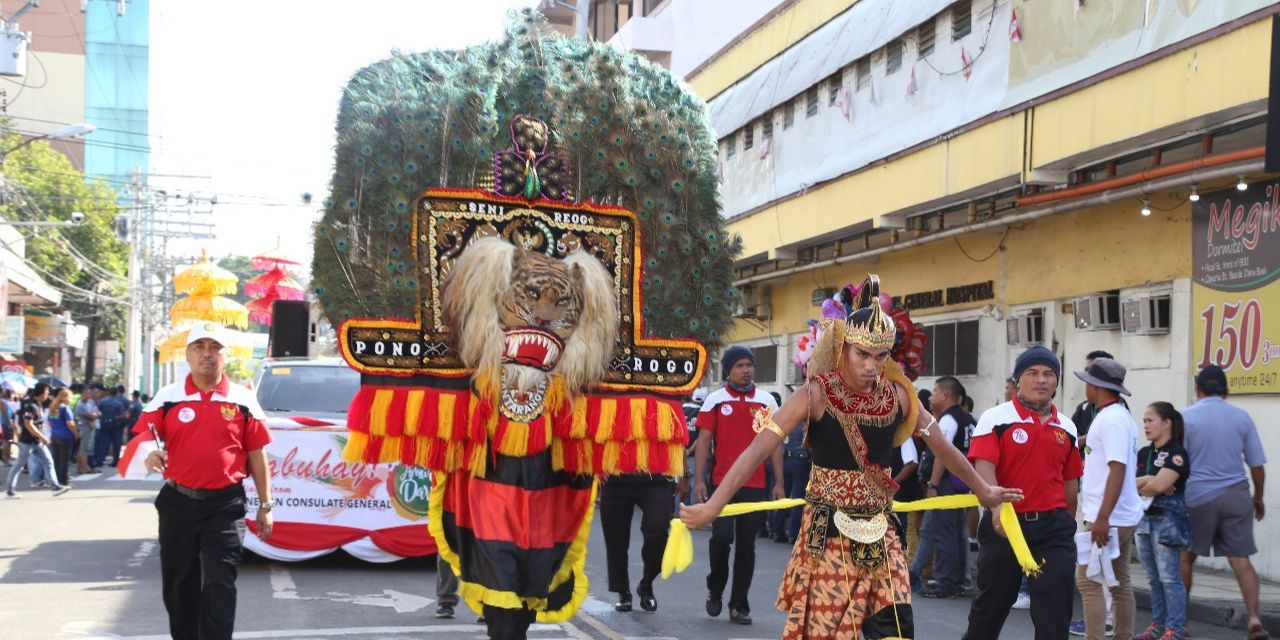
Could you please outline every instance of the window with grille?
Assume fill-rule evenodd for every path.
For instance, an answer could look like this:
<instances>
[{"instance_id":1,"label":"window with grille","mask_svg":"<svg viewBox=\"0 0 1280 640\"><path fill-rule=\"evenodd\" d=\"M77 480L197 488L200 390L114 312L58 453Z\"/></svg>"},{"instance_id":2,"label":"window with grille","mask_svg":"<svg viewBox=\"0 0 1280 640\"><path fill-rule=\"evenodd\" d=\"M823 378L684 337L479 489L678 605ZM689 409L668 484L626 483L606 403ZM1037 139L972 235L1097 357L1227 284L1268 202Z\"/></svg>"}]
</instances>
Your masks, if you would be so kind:
<instances>
[{"instance_id":1,"label":"window with grille","mask_svg":"<svg viewBox=\"0 0 1280 640\"><path fill-rule=\"evenodd\" d=\"M794 124L795 116L795 104L794 100L788 100L783 106L783 130L790 128Z\"/></svg>"},{"instance_id":2,"label":"window with grille","mask_svg":"<svg viewBox=\"0 0 1280 640\"><path fill-rule=\"evenodd\" d=\"M726 138L727 147L726 151L726 155L729 159L736 155L736 132Z\"/></svg>"},{"instance_id":3,"label":"window with grille","mask_svg":"<svg viewBox=\"0 0 1280 640\"><path fill-rule=\"evenodd\" d=\"M896 40L889 43L886 47L886 54L887 74L893 74L902 67L903 53L905 46L903 40Z\"/></svg>"},{"instance_id":4,"label":"window with grille","mask_svg":"<svg viewBox=\"0 0 1280 640\"><path fill-rule=\"evenodd\" d=\"M870 85L871 65L871 57L867 56L856 62L856 89L861 90L865 89Z\"/></svg>"},{"instance_id":5,"label":"window with grille","mask_svg":"<svg viewBox=\"0 0 1280 640\"><path fill-rule=\"evenodd\" d=\"M815 85L807 90L805 95L806 101L806 117L812 117L816 115L818 111L819 95L819 87Z\"/></svg>"},{"instance_id":6,"label":"window with grille","mask_svg":"<svg viewBox=\"0 0 1280 640\"><path fill-rule=\"evenodd\" d=\"M928 325L924 327L927 340L924 355L925 365L920 374L924 376L945 376L976 375L978 371L978 320L969 320Z\"/></svg>"},{"instance_id":7,"label":"window with grille","mask_svg":"<svg viewBox=\"0 0 1280 640\"><path fill-rule=\"evenodd\" d=\"M744 143L743 147L744 151L752 148L754 144L754 128L755 123L751 121L744 130Z\"/></svg>"},{"instance_id":8,"label":"window with grille","mask_svg":"<svg viewBox=\"0 0 1280 640\"><path fill-rule=\"evenodd\" d=\"M828 100L829 106L834 106L840 93L841 87L842 76L841 72L837 72L827 79L828 93Z\"/></svg>"},{"instance_id":9,"label":"window with grille","mask_svg":"<svg viewBox=\"0 0 1280 640\"><path fill-rule=\"evenodd\" d=\"M773 134L773 112L769 111L763 118L761 122L762 135L762 139L770 139Z\"/></svg>"},{"instance_id":10,"label":"window with grille","mask_svg":"<svg viewBox=\"0 0 1280 640\"><path fill-rule=\"evenodd\" d=\"M918 26L917 31L917 36L918 56L923 58L933 53L934 49L936 32L936 19L932 18Z\"/></svg>"},{"instance_id":11,"label":"window with grille","mask_svg":"<svg viewBox=\"0 0 1280 640\"><path fill-rule=\"evenodd\" d=\"M778 348L775 344L752 347L755 358L756 368L754 380L757 384L770 384L778 382Z\"/></svg>"},{"instance_id":12,"label":"window with grille","mask_svg":"<svg viewBox=\"0 0 1280 640\"><path fill-rule=\"evenodd\" d=\"M971 0L962 0L951 7L952 33L952 41L958 40L970 34L972 26Z\"/></svg>"}]
</instances>

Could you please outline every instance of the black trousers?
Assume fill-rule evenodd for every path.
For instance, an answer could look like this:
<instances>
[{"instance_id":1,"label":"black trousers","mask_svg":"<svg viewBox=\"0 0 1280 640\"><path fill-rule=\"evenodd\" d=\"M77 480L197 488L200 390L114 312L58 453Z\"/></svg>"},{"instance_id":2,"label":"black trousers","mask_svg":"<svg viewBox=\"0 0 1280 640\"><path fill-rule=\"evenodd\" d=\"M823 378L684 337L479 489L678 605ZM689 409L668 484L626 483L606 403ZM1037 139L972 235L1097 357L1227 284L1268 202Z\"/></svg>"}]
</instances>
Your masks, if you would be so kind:
<instances>
[{"instance_id":1,"label":"black trousers","mask_svg":"<svg viewBox=\"0 0 1280 640\"><path fill-rule=\"evenodd\" d=\"M968 564L967 510L963 509L935 510L931 515L934 550L934 581L942 590L950 590L963 587ZM941 496L968 493L958 491L951 487L949 480L944 479L938 493Z\"/></svg>"},{"instance_id":2,"label":"black trousers","mask_svg":"<svg viewBox=\"0 0 1280 640\"><path fill-rule=\"evenodd\" d=\"M720 517L713 521L709 550L710 570L707 579L709 593L720 598L729 580L729 564L730 548L736 544L734 551L733 580L729 602L729 608L749 612L748 594L754 572L756 538L767 512L756 512L735 517ZM767 500L765 489L741 488L729 502L757 502Z\"/></svg>"},{"instance_id":3,"label":"black trousers","mask_svg":"<svg viewBox=\"0 0 1280 640\"><path fill-rule=\"evenodd\" d=\"M1020 522L1033 557L1044 562L1043 571L1040 576L1027 579L1031 602L1030 614L1035 628L1035 640L1067 640L1072 611L1076 553L1073 537L1076 529L1075 520L1063 510L1049 516L1033 521ZM979 544L977 583L980 592L972 604L964 640L998 640L1003 626L1020 588L1022 573L1008 541L994 532L989 511L981 519L978 530Z\"/></svg>"},{"instance_id":4,"label":"black trousers","mask_svg":"<svg viewBox=\"0 0 1280 640\"><path fill-rule=\"evenodd\" d=\"M50 441L50 447L54 463L55 472L59 482L65 486L70 482L68 473L70 460L73 458L74 440L53 436Z\"/></svg>"},{"instance_id":5,"label":"black trousers","mask_svg":"<svg viewBox=\"0 0 1280 640\"><path fill-rule=\"evenodd\" d=\"M483 612L489 640L526 640L529 628L536 618L536 612L528 609L510 609L483 605Z\"/></svg>"},{"instance_id":6,"label":"black trousers","mask_svg":"<svg viewBox=\"0 0 1280 640\"><path fill-rule=\"evenodd\" d=\"M217 498L204 501L191 499L166 484L161 490L154 503L158 512L163 598L169 618L171 636L176 640L230 640L234 629L237 567L242 557L241 541L237 525L246 515L244 489L238 485Z\"/></svg>"},{"instance_id":7,"label":"black trousers","mask_svg":"<svg viewBox=\"0 0 1280 640\"><path fill-rule=\"evenodd\" d=\"M600 518L606 550L608 574L608 590L617 593L630 593L628 562L633 514L637 506L641 512L640 526L643 539L641 554L643 569L640 585L650 586L661 571L661 561L673 512L674 481L661 477L634 479L626 476L603 481L600 491Z\"/></svg>"}]
</instances>

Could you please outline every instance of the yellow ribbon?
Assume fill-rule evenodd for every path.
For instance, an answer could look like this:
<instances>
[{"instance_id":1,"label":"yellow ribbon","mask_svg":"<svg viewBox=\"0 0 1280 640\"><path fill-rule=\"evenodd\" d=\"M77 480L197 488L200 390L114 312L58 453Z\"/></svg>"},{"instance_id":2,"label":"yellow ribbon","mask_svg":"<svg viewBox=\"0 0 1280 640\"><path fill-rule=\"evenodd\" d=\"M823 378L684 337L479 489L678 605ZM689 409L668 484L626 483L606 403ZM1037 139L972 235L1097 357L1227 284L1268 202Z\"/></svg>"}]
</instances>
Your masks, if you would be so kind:
<instances>
[{"instance_id":1,"label":"yellow ribbon","mask_svg":"<svg viewBox=\"0 0 1280 640\"><path fill-rule=\"evenodd\" d=\"M661 577L667 580L674 573L683 572L692 562L693 546L691 533L680 519L676 518L671 521L670 530L661 565ZM1002 503L999 515L1004 532L1025 575L1034 576L1040 574L1042 563L1037 563L1033 557L1011 504ZM900 513L931 510L969 508L979 505L978 497L971 494L941 496L908 502L893 502L893 511ZM760 511L795 508L805 503L805 499L785 499L773 501L726 504L719 517L730 517Z\"/></svg>"}]
</instances>

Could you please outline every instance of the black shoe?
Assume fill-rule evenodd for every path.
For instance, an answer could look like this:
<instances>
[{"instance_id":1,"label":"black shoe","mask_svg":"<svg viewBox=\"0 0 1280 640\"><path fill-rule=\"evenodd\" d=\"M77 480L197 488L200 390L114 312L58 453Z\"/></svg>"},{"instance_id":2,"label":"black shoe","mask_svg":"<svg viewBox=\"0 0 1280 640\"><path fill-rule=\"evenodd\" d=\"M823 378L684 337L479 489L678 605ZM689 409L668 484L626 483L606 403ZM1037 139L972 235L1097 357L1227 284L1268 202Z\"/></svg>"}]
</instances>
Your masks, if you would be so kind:
<instances>
[{"instance_id":1,"label":"black shoe","mask_svg":"<svg viewBox=\"0 0 1280 640\"><path fill-rule=\"evenodd\" d=\"M767 528L763 528L758 531L757 538L768 538L773 537L771 533Z\"/></svg>"},{"instance_id":2,"label":"black shoe","mask_svg":"<svg viewBox=\"0 0 1280 640\"><path fill-rule=\"evenodd\" d=\"M752 620L748 612L749 611L731 608L730 610L729 617L732 622L742 625L752 625Z\"/></svg>"},{"instance_id":3,"label":"black shoe","mask_svg":"<svg viewBox=\"0 0 1280 640\"><path fill-rule=\"evenodd\" d=\"M772 538L774 542L782 544L792 544L792 541L788 539L788 537L784 535L776 535Z\"/></svg>"},{"instance_id":4,"label":"black shoe","mask_svg":"<svg viewBox=\"0 0 1280 640\"><path fill-rule=\"evenodd\" d=\"M455 610L453 605L442 604L437 607L435 615L436 618L441 619L451 619L455 618Z\"/></svg>"},{"instance_id":5,"label":"black shoe","mask_svg":"<svg viewBox=\"0 0 1280 640\"><path fill-rule=\"evenodd\" d=\"M637 588L637 595L639 596L641 609L647 612L654 612L658 609L656 598L653 591L652 585L646 585L642 583Z\"/></svg>"},{"instance_id":6,"label":"black shoe","mask_svg":"<svg viewBox=\"0 0 1280 640\"><path fill-rule=\"evenodd\" d=\"M719 617L723 607L721 598L713 594L709 594L706 601L706 611L709 616L714 617Z\"/></svg>"},{"instance_id":7,"label":"black shoe","mask_svg":"<svg viewBox=\"0 0 1280 640\"><path fill-rule=\"evenodd\" d=\"M963 589L959 587L946 588L940 586L935 583L930 583L919 592L922 597L936 599L949 599L958 597L963 594Z\"/></svg>"},{"instance_id":8,"label":"black shoe","mask_svg":"<svg viewBox=\"0 0 1280 640\"><path fill-rule=\"evenodd\" d=\"M633 610L632 599L632 594L629 592L621 592L618 597L618 601L615 605L615 611L622 612L630 612Z\"/></svg>"}]
</instances>

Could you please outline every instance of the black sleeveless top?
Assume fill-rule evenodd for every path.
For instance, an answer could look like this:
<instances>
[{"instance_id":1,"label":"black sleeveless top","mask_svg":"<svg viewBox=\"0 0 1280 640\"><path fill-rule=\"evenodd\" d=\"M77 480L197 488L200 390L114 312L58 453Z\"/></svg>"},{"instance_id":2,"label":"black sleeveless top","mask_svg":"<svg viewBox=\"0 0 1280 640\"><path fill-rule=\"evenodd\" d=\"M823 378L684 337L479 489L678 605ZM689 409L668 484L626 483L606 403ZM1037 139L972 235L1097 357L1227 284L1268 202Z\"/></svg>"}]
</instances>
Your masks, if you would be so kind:
<instances>
[{"instance_id":1,"label":"black sleeveless top","mask_svg":"<svg viewBox=\"0 0 1280 640\"><path fill-rule=\"evenodd\" d=\"M861 466L854 456L843 428L838 420L828 411L824 411L822 417L808 426L809 432L808 436L812 464L832 469L843 470L860 470ZM860 424L858 429L868 448L868 461L887 470L891 468L894 448L893 439L895 432L895 427L877 427ZM899 409L897 422L901 421L901 410Z\"/></svg>"}]
</instances>

